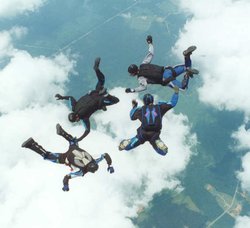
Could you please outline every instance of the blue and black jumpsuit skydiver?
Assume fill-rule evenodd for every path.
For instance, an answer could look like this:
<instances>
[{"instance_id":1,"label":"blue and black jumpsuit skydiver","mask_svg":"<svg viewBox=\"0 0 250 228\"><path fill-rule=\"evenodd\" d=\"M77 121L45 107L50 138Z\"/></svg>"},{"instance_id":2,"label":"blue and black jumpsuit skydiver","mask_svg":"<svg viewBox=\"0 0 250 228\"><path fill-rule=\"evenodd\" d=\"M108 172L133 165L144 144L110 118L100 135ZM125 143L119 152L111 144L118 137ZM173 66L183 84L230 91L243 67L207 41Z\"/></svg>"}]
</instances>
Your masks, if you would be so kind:
<instances>
[{"instance_id":1,"label":"blue and black jumpsuit skydiver","mask_svg":"<svg viewBox=\"0 0 250 228\"><path fill-rule=\"evenodd\" d=\"M131 120L137 120L137 119L141 121L141 126L137 130L137 135L130 139L126 139L121 142L119 146L119 150L130 150L148 141L152 145L156 152L163 156L167 154L168 148L160 138L160 135L162 127L162 118L167 111L171 109L177 104L178 100L178 93L174 93L170 102L160 102L155 105L145 105L141 107L135 107L131 110L130 115Z\"/></svg>"},{"instance_id":2,"label":"blue and black jumpsuit skydiver","mask_svg":"<svg viewBox=\"0 0 250 228\"><path fill-rule=\"evenodd\" d=\"M188 88L189 81L189 77L193 77L193 74L197 74L200 72L197 70L192 68L191 53L197 48L194 46L190 46L188 49L183 52L184 58L184 64L177 65L172 67L173 66L162 66L156 65L151 63L152 58L148 58L148 60L143 62L139 67L137 77L139 83L139 87L132 89L132 92L140 92L146 90L147 86L147 84L159 84L164 86L168 86L172 88L177 85L180 89L184 90ZM181 81L175 78L184 73L185 73L183 78Z\"/></svg>"},{"instance_id":3,"label":"blue and black jumpsuit skydiver","mask_svg":"<svg viewBox=\"0 0 250 228\"><path fill-rule=\"evenodd\" d=\"M107 170L111 173L115 172L112 166L112 160L110 156L106 153L102 154L99 158L95 159L87 152L79 147L76 138L75 138L63 130L63 128L57 123L57 134L65 138L69 143L69 148L67 152L63 153L53 153L46 150L40 145L32 138L30 138L23 143L22 147L28 148L34 151L40 155L46 160L56 163L60 164L64 164L70 167L72 172L71 172L64 177L63 182L63 186L62 191L69 191L69 180L76 177L83 176L89 172L95 173L99 168L98 163L105 159L108 165L108 169ZM73 170L78 170L76 171L73 172Z\"/></svg>"},{"instance_id":4,"label":"blue and black jumpsuit skydiver","mask_svg":"<svg viewBox=\"0 0 250 228\"><path fill-rule=\"evenodd\" d=\"M99 64L98 63L98 67L95 67L97 65L95 63L94 69L95 70L98 81L96 87L96 89L91 91L85 95L81 97L78 101L72 96L62 96L58 94L56 95L57 99L63 100L61 99L69 100L69 103L73 113L70 113L69 116L72 114L81 120L85 128L85 132L84 133L81 137L77 139L79 141L86 137L89 134L90 130L90 122L89 118L90 118L92 114L98 110L102 110L106 111L106 106L109 106L115 104L119 102L118 98L109 94L104 86L105 81L105 77L103 73L101 72L99 68Z\"/></svg>"}]
</instances>

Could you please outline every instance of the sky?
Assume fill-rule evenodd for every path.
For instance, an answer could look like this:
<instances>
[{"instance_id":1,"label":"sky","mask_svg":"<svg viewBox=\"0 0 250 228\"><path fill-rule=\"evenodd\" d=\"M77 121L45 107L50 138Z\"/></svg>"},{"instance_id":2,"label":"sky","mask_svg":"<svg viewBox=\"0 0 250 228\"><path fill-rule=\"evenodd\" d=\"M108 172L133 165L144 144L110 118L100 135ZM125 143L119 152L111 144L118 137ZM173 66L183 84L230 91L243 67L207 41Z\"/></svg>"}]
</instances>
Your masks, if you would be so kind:
<instances>
[{"instance_id":1,"label":"sky","mask_svg":"<svg viewBox=\"0 0 250 228\"><path fill-rule=\"evenodd\" d=\"M82 225L89 227L135 227L129 218L136 216L138 208L148 204L155 194L166 188L180 191L183 187L179 177L195 154L197 142L196 134L192 132L192 127L185 113L176 114L173 109L165 115L161 139L169 146L169 154L165 157L161 157L153 151L149 144L145 144L130 152L118 151L118 144L122 139L133 137L140 123L129 121L129 113L132 99L140 100L137 94L125 94L123 87L111 88L110 93L119 97L120 103L108 108L108 112L100 112L92 117L97 124L97 128L79 145L95 157L108 151L113 160L115 171L112 175L107 172L104 162L96 174L88 174L84 177L75 179L70 182L70 192L61 192L63 176L69 172L69 168L44 161L36 154L20 147L23 141L31 136L49 151L65 152L68 146L65 140L56 135L55 127L58 122L73 135L82 135L82 126L72 126L67 120L67 115L70 110L64 102L58 102L53 98L56 93L67 94L67 83L72 80L76 70L77 60L73 54L61 53L50 56L33 56L28 51L16 47L14 42L30 33L28 28L15 26L0 31L0 62L2 66L0 70L0 129L4 129L0 134L1 155L0 166L0 203L0 227L64 227ZM199 65L201 85L197 90L200 101L213 109L242 112L245 116L245 120L231 136L236 140L235 152L242 156L242 169L234 171L243 189L250 192L250 131L246 131L244 127L250 116L250 90L248 89L250 82L248 73L245 69L250 59L249 48L250 32L246 29L249 25L250 2L246 0L209 0L182 0L178 1L180 13L191 15L179 32L177 41L172 49L172 53L178 58L183 58L180 54L187 46L195 43L198 47L194 64ZM0 18L17 18L22 15L34 14L49 2L44 0L19 0L11 1L3 0L0 6ZM250 217L246 215L236 218L235 228L250 226ZM133 16L129 10L121 16L129 19ZM89 0L83 2L89 5ZM242 155L242 149L247 151ZM148 25L142 29L148 29Z\"/></svg>"},{"instance_id":2,"label":"sky","mask_svg":"<svg viewBox=\"0 0 250 228\"><path fill-rule=\"evenodd\" d=\"M191 133L188 118L183 114L170 111L163 121L168 123L168 130L163 128L162 137L170 149L168 156L162 158L154 152L149 144L145 144L132 153L120 152L117 147L122 139L135 136L138 124L130 122L129 115L132 99L140 100L138 94L126 95L123 87L110 89L110 93L119 97L120 102L106 112L101 112L93 117L98 126L96 130L92 130L89 136L80 145L96 158L107 152L112 156L115 173L111 175L107 172L105 164L101 164L98 172L94 174L89 174L85 177L72 180L70 184L70 191L66 193L61 190L63 176L70 172L69 168L44 161L35 153L21 147L22 142L31 136L45 148L54 152L65 152L68 147L66 141L56 135L55 127L58 122L73 135L81 135L83 130L81 125L73 126L67 121L67 115L70 111L65 102L57 102L54 97L55 93L66 94L68 90L67 84L75 73L76 60L72 54L59 53L52 56L33 56L28 51L15 47L15 41L24 37L29 33L29 28L15 26L0 32L0 60L3 66L0 70L0 108L1 112L0 121L0 128L4 129L0 134L1 156L0 210L1 216L0 227L66 227L70 226L105 227L134 227L130 218L137 216L138 209L147 205L154 195L164 189L172 189L181 190L182 186L178 176L186 167L194 153L191 149L197 144L196 135ZM12 18L24 14L35 13L47 2L43 1L18 1L12 2L6 1L0 7L0 16ZM113 114L119 109L119 115Z\"/></svg>"},{"instance_id":3,"label":"sky","mask_svg":"<svg viewBox=\"0 0 250 228\"><path fill-rule=\"evenodd\" d=\"M203 72L201 76L202 80L202 86L198 89L200 101L210 106L219 110L236 111L242 112L245 116L245 120L236 132L232 132L232 139L237 139L237 144L235 148L235 153L241 149L248 150L242 157L242 169L235 171L238 178L243 189L250 192L250 171L249 167L250 159L250 131L246 131L244 127L249 118L250 112L250 92L249 87L250 83L249 74L246 68L250 60L250 48L248 44L250 39L250 32L247 28L250 20L248 15L250 11L250 2L246 0L241 0L237 1L231 0L222 0L218 1L214 0L208 1L204 0L198 1L193 0L189 1L185 0L180 0L180 8L192 16L186 23L183 29L180 31L179 38L175 46L178 54L178 51L188 43L195 42L199 48L198 52L205 56L196 59L200 67L199 70ZM250 217L246 216L239 216L236 220L235 227L250 227Z\"/></svg>"}]
</instances>

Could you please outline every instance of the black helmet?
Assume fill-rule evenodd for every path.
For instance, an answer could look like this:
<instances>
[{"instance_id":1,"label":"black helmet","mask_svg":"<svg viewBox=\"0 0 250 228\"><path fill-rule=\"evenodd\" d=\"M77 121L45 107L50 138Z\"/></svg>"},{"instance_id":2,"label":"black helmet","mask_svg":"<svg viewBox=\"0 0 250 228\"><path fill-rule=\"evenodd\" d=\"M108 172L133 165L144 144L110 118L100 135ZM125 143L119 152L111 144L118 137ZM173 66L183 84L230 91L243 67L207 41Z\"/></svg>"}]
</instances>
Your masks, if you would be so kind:
<instances>
[{"instance_id":1,"label":"black helmet","mask_svg":"<svg viewBox=\"0 0 250 228\"><path fill-rule=\"evenodd\" d=\"M128 68L128 72L132 75L136 75L138 71L138 66L134 64L131 64Z\"/></svg>"},{"instance_id":2,"label":"black helmet","mask_svg":"<svg viewBox=\"0 0 250 228\"><path fill-rule=\"evenodd\" d=\"M150 94L145 94L143 97L143 99L144 105L148 105L154 102L154 97Z\"/></svg>"},{"instance_id":3,"label":"black helmet","mask_svg":"<svg viewBox=\"0 0 250 228\"><path fill-rule=\"evenodd\" d=\"M73 113L68 114L68 120L71 122L76 122L76 118L77 118L75 113L71 112Z\"/></svg>"},{"instance_id":4,"label":"black helmet","mask_svg":"<svg viewBox=\"0 0 250 228\"><path fill-rule=\"evenodd\" d=\"M87 164L87 171L92 172L93 173L97 171L99 167L97 163L93 161Z\"/></svg>"}]
</instances>

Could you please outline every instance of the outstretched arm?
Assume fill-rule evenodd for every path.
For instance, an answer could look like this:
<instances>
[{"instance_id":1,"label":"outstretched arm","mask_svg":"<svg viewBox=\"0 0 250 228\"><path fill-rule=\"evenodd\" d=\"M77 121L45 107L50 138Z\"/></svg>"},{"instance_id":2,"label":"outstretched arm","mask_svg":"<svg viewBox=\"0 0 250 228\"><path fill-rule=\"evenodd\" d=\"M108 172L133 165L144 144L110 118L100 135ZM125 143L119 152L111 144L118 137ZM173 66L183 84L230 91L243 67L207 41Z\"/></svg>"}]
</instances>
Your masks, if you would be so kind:
<instances>
[{"instance_id":1,"label":"outstretched arm","mask_svg":"<svg viewBox=\"0 0 250 228\"><path fill-rule=\"evenodd\" d=\"M144 76L139 76L141 77L138 77L139 87L133 89L129 88L128 88L124 91L127 93L139 92L143 91L147 89L147 82L146 78L142 77Z\"/></svg>"},{"instance_id":2,"label":"outstretched arm","mask_svg":"<svg viewBox=\"0 0 250 228\"><path fill-rule=\"evenodd\" d=\"M114 171L114 169L112 165L112 160L108 153L103 153L105 154L102 154L100 158L95 159L95 161L97 164L103 160L104 158L106 161L108 166L107 171L111 173L115 172Z\"/></svg>"},{"instance_id":3,"label":"outstretched arm","mask_svg":"<svg viewBox=\"0 0 250 228\"><path fill-rule=\"evenodd\" d=\"M138 107L138 104L136 100L132 100L132 110L130 112L130 116L131 120L135 120L137 119L141 120L141 107Z\"/></svg>"},{"instance_id":4,"label":"outstretched arm","mask_svg":"<svg viewBox=\"0 0 250 228\"><path fill-rule=\"evenodd\" d=\"M146 39L146 40L148 44L148 52L143 61L142 64L147 64L151 63L152 60L154 55L154 49L153 45L152 36L150 35L148 35Z\"/></svg>"},{"instance_id":5,"label":"outstretched arm","mask_svg":"<svg viewBox=\"0 0 250 228\"><path fill-rule=\"evenodd\" d=\"M157 103L161 106L160 107L162 114L163 115L169 110L176 106L177 102L178 104L179 93L179 89L178 87L174 87L174 91L175 91L173 95L172 96L171 100L168 102L161 102Z\"/></svg>"},{"instance_id":6,"label":"outstretched arm","mask_svg":"<svg viewBox=\"0 0 250 228\"><path fill-rule=\"evenodd\" d=\"M70 105L72 109L73 112L74 110L74 108L76 104L76 101L74 97L72 96L63 96L59 94L56 94L55 96L57 100L69 100L70 101Z\"/></svg>"}]
</instances>

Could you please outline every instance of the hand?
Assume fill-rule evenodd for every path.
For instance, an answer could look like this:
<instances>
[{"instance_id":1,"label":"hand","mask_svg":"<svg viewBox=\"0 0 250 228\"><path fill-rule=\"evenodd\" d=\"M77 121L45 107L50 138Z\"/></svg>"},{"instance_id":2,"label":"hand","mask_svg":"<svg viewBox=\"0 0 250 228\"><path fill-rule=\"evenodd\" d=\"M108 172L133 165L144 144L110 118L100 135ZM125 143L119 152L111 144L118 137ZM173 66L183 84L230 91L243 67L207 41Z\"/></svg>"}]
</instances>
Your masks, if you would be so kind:
<instances>
[{"instance_id":1,"label":"hand","mask_svg":"<svg viewBox=\"0 0 250 228\"><path fill-rule=\"evenodd\" d=\"M114 173L114 168L111 166L110 165L107 169L107 170L110 174Z\"/></svg>"},{"instance_id":2,"label":"hand","mask_svg":"<svg viewBox=\"0 0 250 228\"><path fill-rule=\"evenodd\" d=\"M64 191L69 191L69 186L68 185L64 185L62 189Z\"/></svg>"},{"instance_id":3,"label":"hand","mask_svg":"<svg viewBox=\"0 0 250 228\"><path fill-rule=\"evenodd\" d=\"M138 102L136 100L132 100L132 104L133 108L137 107L138 106Z\"/></svg>"},{"instance_id":4,"label":"hand","mask_svg":"<svg viewBox=\"0 0 250 228\"><path fill-rule=\"evenodd\" d=\"M174 86L174 88L173 88L175 93L179 93L179 87L178 86Z\"/></svg>"},{"instance_id":5,"label":"hand","mask_svg":"<svg viewBox=\"0 0 250 228\"><path fill-rule=\"evenodd\" d=\"M129 88L126 88L125 91L126 93L130 93L134 92L134 90Z\"/></svg>"},{"instance_id":6,"label":"hand","mask_svg":"<svg viewBox=\"0 0 250 228\"><path fill-rule=\"evenodd\" d=\"M147 43L149 44L153 43L152 38L151 34L150 36L149 34L146 39Z\"/></svg>"},{"instance_id":7,"label":"hand","mask_svg":"<svg viewBox=\"0 0 250 228\"><path fill-rule=\"evenodd\" d=\"M56 94L55 96L57 100L59 100L63 99L63 96L59 95L61 94Z\"/></svg>"}]
</instances>

